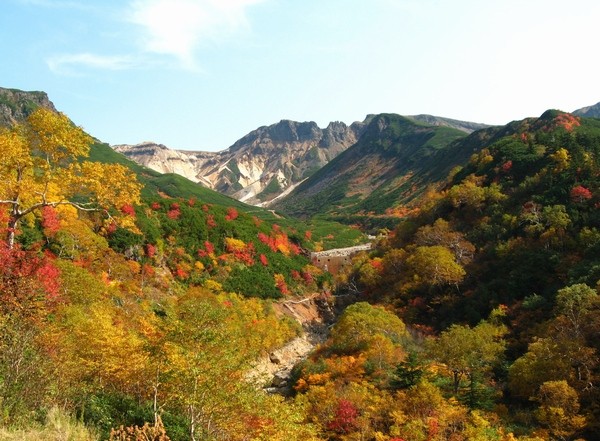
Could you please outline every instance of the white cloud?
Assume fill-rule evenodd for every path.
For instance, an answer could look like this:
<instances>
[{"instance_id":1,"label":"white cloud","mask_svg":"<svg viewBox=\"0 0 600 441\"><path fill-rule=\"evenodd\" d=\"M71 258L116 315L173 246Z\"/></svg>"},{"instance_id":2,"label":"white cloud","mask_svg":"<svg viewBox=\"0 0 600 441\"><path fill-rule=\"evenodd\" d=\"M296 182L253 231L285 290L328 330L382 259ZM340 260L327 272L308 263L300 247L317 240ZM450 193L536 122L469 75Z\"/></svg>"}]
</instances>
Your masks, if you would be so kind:
<instances>
[{"instance_id":1,"label":"white cloud","mask_svg":"<svg viewBox=\"0 0 600 441\"><path fill-rule=\"evenodd\" d=\"M185 68L196 69L195 51L201 44L218 39L240 30L248 27L248 22L246 16L246 10L249 6L259 3L265 0L136 0L131 4L132 10L130 21L145 28L142 40L143 49L148 52L171 55L177 57Z\"/></svg>"},{"instance_id":2,"label":"white cloud","mask_svg":"<svg viewBox=\"0 0 600 441\"><path fill-rule=\"evenodd\" d=\"M46 60L48 66L53 73L68 75L76 75L80 72L82 68L88 68L108 70L123 70L138 66L138 62L127 56L105 56L88 53L81 53L77 54L64 54L52 57Z\"/></svg>"},{"instance_id":3,"label":"white cloud","mask_svg":"<svg viewBox=\"0 0 600 441\"><path fill-rule=\"evenodd\" d=\"M18 0L21 4L28 5L50 8L57 8L78 9L85 10L94 9L93 5L87 4L80 1L70 0Z\"/></svg>"}]
</instances>

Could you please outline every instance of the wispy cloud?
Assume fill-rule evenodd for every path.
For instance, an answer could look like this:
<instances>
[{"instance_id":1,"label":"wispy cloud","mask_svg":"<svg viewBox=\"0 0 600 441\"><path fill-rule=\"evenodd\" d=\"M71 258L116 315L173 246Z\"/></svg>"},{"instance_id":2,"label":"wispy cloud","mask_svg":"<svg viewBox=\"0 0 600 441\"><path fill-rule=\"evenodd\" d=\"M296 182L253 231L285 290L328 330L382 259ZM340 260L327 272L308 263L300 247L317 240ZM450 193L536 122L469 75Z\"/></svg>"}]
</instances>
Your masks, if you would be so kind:
<instances>
[{"instance_id":1,"label":"wispy cloud","mask_svg":"<svg viewBox=\"0 0 600 441\"><path fill-rule=\"evenodd\" d=\"M93 69L110 70L115 71L129 69L138 66L139 62L128 56L105 56L88 53L80 53L78 54L64 54L51 57L46 60L48 66L52 72L64 75L77 75L81 73L83 69Z\"/></svg>"},{"instance_id":2,"label":"wispy cloud","mask_svg":"<svg viewBox=\"0 0 600 441\"><path fill-rule=\"evenodd\" d=\"M18 0L21 4L41 7L52 8L64 8L85 10L94 9L94 6L81 1L73 0Z\"/></svg>"},{"instance_id":3,"label":"wispy cloud","mask_svg":"<svg viewBox=\"0 0 600 441\"><path fill-rule=\"evenodd\" d=\"M196 69L195 51L202 44L225 37L249 26L246 14L248 7L266 0L136 0L131 3L132 11L129 20L143 28L141 43L144 51L153 53L171 55L177 58L185 68Z\"/></svg>"}]
</instances>

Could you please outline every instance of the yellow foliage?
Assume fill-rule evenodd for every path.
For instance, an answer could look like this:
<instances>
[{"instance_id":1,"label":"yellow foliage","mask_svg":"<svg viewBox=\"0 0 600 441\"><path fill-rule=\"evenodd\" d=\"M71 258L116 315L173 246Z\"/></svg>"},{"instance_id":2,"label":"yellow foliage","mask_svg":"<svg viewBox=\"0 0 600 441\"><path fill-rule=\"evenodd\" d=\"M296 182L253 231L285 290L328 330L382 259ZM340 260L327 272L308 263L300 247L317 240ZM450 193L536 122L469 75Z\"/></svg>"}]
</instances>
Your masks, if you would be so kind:
<instances>
[{"instance_id":1,"label":"yellow foliage","mask_svg":"<svg viewBox=\"0 0 600 441\"><path fill-rule=\"evenodd\" d=\"M554 154L549 155L551 159L555 162L554 172L559 173L567 169L570 163L570 155L567 149L563 148L559 148Z\"/></svg>"},{"instance_id":2,"label":"yellow foliage","mask_svg":"<svg viewBox=\"0 0 600 441\"><path fill-rule=\"evenodd\" d=\"M245 242L239 239L232 238L227 236L224 240L225 248L230 252L243 251L246 247L246 246Z\"/></svg>"},{"instance_id":3,"label":"yellow foliage","mask_svg":"<svg viewBox=\"0 0 600 441\"><path fill-rule=\"evenodd\" d=\"M213 292L218 293L222 292L223 289L221 284L211 279L208 279L204 281L203 286Z\"/></svg>"},{"instance_id":4,"label":"yellow foliage","mask_svg":"<svg viewBox=\"0 0 600 441\"><path fill-rule=\"evenodd\" d=\"M121 165L86 162L79 162L80 158L88 156L93 139L80 128L73 125L65 115L40 107L30 115L26 124L0 131L0 150L3 154L2 163L0 167L0 179L3 184L0 188L0 200L10 208L12 217L7 226L12 231L22 219L46 206L57 207L61 205L72 205L80 210L99 211L117 208L111 215L120 217L120 209L123 205L139 203L139 194L141 187L129 169ZM9 234L8 245L12 247L14 240L14 234ZM73 200L74 196L87 198L79 203ZM134 227L130 224L125 226Z\"/></svg>"}]
</instances>

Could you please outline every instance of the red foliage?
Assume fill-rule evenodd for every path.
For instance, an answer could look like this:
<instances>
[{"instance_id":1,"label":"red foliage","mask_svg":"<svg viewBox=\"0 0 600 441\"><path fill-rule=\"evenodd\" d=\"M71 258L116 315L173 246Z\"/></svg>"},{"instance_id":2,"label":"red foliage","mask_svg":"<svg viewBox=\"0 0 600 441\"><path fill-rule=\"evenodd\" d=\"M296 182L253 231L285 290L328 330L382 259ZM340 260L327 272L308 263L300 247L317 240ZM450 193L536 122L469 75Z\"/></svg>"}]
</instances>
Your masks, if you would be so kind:
<instances>
[{"instance_id":1,"label":"red foliage","mask_svg":"<svg viewBox=\"0 0 600 441\"><path fill-rule=\"evenodd\" d=\"M260 258L259 256L260 261L264 266L268 266L269 263L267 257L266 258L265 254L260 254Z\"/></svg>"},{"instance_id":2,"label":"red foliage","mask_svg":"<svg viewBox=\"0 0 600 441\"><path fill-rule=\"evenodd\" d=\"M299 272L296 270L291 270L291 275L292 279L297 281L301 280L301 276Z\"/></svg>"},{"instance_id":3,"label":"red foliage","mask_svg":"<svg viewBox=\"0 0 600 441\"><path fill-rule=\"evenodd\" d=\"M263 243L269 245L270 241L270 237L265 234L261 232L259 232L258 235L258 239Z\"/></svg>"},{"instance_id":4,"label":"red foliage","mask_svg":"<svg viewBox=\"0 0 600 441\"><path fill-rule=\"evenodd\" d=\"M59 298L60 284L59 279L60 271L50 260L46 258L36 272L36 276L41 283L45 290L49 300L55 300Z\"/></svg>"},{"instance_id":5,"label":"red foliage","mask_svg":"<svg viewBox=\"0 0 600 441\"><path fill-rule=\"evenodd\" d=\"M124 214L128 216L135 217L135 210L132 204L126 204L121 207L120 211Z\"/></svg>"},{"instance_id":6,"label":"red foliage","mask_svg":"<svg viewBox=\"0 0 600 441\"><path fill-rule=\"evenodd\" d=\"M235 259L247 265L254 265L254 255L255 251L253 243L248 243L241 249L237 248L232 245L227 245L226 251L234 255Z\"/></svg>"},{"instance_id":7,"label":"red foliage","mask_svg":"<svg viewBox=\"0 0 600 441\"><path fill-rule=\"evenodd\" d=\"M152 258L155 256L156 252L156 246L155 246L152 244L147 244L145 248L145 252L147 257Z\"/></svg>"},{"instance_id":8,"label":"red foliage","mask_svg":"<svg viewBox=\"0 0 600 441\"><path fill-rule=\"evenodd\" d=\"M253 222L255 226L255 227L259 228L263 221L257 217L255 216L253 216Z\"/></svg>"},{"instance_id":9,"label":"red foliage","mask_svg":"<svg viewBox=\"0 0 600 441\"><path fill-rule=\"evenodd\" d=\"M148 264L144 264L142 267L142 273L149 276L153 276L155 275L155 271L153 267L152 266Z\"/></svg>"},{"instance_id":10,"label":"red foliage","mask_svg":"<svg viewBox=\"0 0 600 441\"><path fill-rule=\"evenodd\" d=\"M312 240L312 232L308 230L307 230L304 235L306 240Z\"/></svg>"},{"instance_id":11,"label":"red foliage","mask_svg":"<svg viewBox=\"0 0 600 441\"><path fill-rule=\"evenodd\" d=\"M297 255L299 255L301 251L300 247L294 243L290 242L289 244L289 248L292 254Z\"/></svg>"},{"instance_id":12,"label":"red foliage","mask_svg":"<svg viewBox=\"0 0 600 441\"><path fill-rule=\"evenodd\" d=\"M374 259L369 261L370 266L374 269L380 273L382 273L384 268L383 263L384 262L380 259Z\"/></svg>"},{"instance_id":13,"label":"red foliage","mask_svg":"<svg viewBox=\"0 0 600 441\"><path fill-rule=\"evenodd\" d=\"M305 283L308 285L312 284L314 282L314 278L313 277L309 272L305 271L302 273L302 277Z\"/></svg>"},{"instance_id":14,"label":"red foliage","mask_svg":"<svg viewBox=\"0 0 600 441\"><path fill-rule=\"evenodd\" d=\"M181 206L177 203L173 203L167 213L167 215L169 218L174 220L179 218L181 214L180 207Z\"/></svg>"},{"instance_id":15,"label":"red foliage","mask_svg":"<svg viewBox=\"0 0 600 441\"><path fill-rule=\"evenodd\" d=\"M278 251L286 255L290 254L298 255L301 251L299 247L295 244L289 241L288 237L285 233L278 231L270 236L268 236L262 232L258 234L259 241L266 245L274 252Z\"/></svg>"},{"instance_id":16,"label":"red foliage","mask_svg":"<svg viewBox=\"0 0 600 441\"><path fill-rule=\"evenodd\" d=\"M502 170L504 173L508 173L511 169L513 165L513 164L512 160L507 160L502 166Z\"/></svg>"},{"instance_id":17,"label":"red foliage","mask_svg":"<svg viewBox=\"0 0 600 441\"><path fill-rule=\"evenodd\" d=\"M42 226L46 235L51 236L55 234L59 231L60 227L60 221L57 213L54 207L48 206L44 206L41 211L42 219Z\"/></svg>"},{"instance_id":18,"label":"red foliage","mask_svg":"<svg viewBox=\"0 0 600 441\"><path fill-rule=\"evenodd\" d=\"M340 399L336 408L334 418L327 425L328 429L341 434L349 433L357 427L357 418L359 414L358 410L353 403L346 399Z\"/></svg>"},{"instance_id":19,"label":"red foliage","mask_svg":"<svg viewBox=\"0 0 600 441\"><path fill-rule=\"evenodd\" d=\"M275 274L274 277L275 283L278 290L284 295L288 295L291 293L290 292L287 286L284 276L280 274Z\"/></svg>"},{"instance_id":20,"label":"red foliage","mask_svg":"<svg viewBox=\"0 0 600 441\"><path fill-rule=\"evenodd\" d=\"M175 275L178 277L182 279L185 279L189 277L189 274L184 270L180 267L179 266L176 268Z\"/></svg>"},{"instance_id":21,"label":"red foliage","mask_svg":"<svg viewBox=\"0 0 600 441\"><path fill-rule=\"evenodd\" d=\"M215 249L214 245L209 241L205 241L204 243L205 249L208 254L210 254L214 253Z\"/></svg>"},{"instance_id":22,"label":"red foliage","mask_svg":"<svg viewBox=\"0 0 600 441\"><path fill-rule=\"evenodd\" d=\"M208 212L209 210L209 206L207 204L203 204L202 206L202 210L205 212Z\"/></svg>"},{"instance_id":23,"label":"red foliage","mask_svg":"<svg viewBox=\"0 0 600 441\"><path fill-rule=\"evenodd\" d=\"M151 205L151 209L154 210L159 210L161 207L160 203L156 202L153 202Z\"/></svg>"},{"instance_id":24,"label":"red foliage","mask_svg":"<svg viewBox=\"0 0 600 441\"><path fill-rule=\"evenodd\" d=\"M207 217L207 225L209 228L213 228L217 226L217 224L215 220L213 215L211 214L210 213Z\"/></svg>"},{"instance_id":25,"label":"red foliage","mask_svg":"<svg viewBox=\"0 0 600 441\"><path fill-rule=\"evenodd\" d=\"M438 418L430 418L428 422L428 438L431 439L435 439L439 432L439 423L437 419Z\"/></svg>"},{"instance_id":26,"label":"red foliage","mask_svg":"<svg viewBox=\"0 0 600 441\"><path fill-rule=\"evenodd\" d=\"M189 207L193 207L195 205L196 201L196 199L192 197L188 199L187 203Z\"/></svg>"},{"instance_id":27,"label":"red foliage","mask_svg":"<svg viewBox=\"0 0 600 441\"><path fill-rule=\"evenodd\" d=\"M107 232L110 234L114 233L117 229L117 224L113 221L112 221L108 224L107 228Z\"/></svg>"},{"instance_id":28,"label":"red foliage","mask_svg":"<svg viewBox=\"0 0 600 441\"><path fill-rule=\"evenodd\" d=\"M572 188L571 193L570 191L570 196L573 201L578 203L582 203L586 200L588 200L592 198L592 194L590 190L585 187L584 187L580 185L577 186Z\"/></svg>"},{"instance_id":29,"label":"red foliage","mask_svg":"<svg viewBox=\"0 0 600 441\"><path fill-rule=\"evenodd\" d=\"M23 312L29 312L42 307L41 299L55 301L59 298L60 284L59 279L60 271L54 264L50 254L40 255L35 252L21 250L17 245L11 250L3 244L0 247L0 311L16 308Z\"/></svg>"},{"instance_id":30,"label":"red foliage","mask_svg":"<svg viewBox=\"0 0 600 441\"><path fill-rule=\"evenodd\" d=\"M234 208L233 207L229 207L227 210L227 214L225 217L225 218L227 221L231 221L237 219L239 215L238 211Z\"/></svg>"},{"instance_id":31,"label":"red foliage","mask_svg":"<svg viewBox=\"0 0 600 441\"><path fill-rule=\"evenodd\" d=\"M553 121L559 126L565 128L569 132L573 132L574 128L581 125L578 117L568 113L564 113L557 116Z\"/></svg>"}]
</instances>

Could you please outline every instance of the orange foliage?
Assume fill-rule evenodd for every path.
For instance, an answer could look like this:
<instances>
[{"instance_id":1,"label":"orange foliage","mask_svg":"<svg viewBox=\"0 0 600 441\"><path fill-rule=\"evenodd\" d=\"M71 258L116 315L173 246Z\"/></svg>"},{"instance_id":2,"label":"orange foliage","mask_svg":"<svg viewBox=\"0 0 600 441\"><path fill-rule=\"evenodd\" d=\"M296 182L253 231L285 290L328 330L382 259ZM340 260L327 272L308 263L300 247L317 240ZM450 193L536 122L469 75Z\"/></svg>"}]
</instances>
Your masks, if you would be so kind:
<instances>
[{"instance_id":1,"label":"orange foliage","mask_svg":"<svg viewBox=\"0 0 600 441\"><path fill-rule=\"evenodd\" d=\"M278 290L284 295L289 295L290 293L286 283L285 278L282 274L275 274L274 277L275 284Z\"/></svg>"},{"instance_id":2,"label":"orange foliage","mask_svg":"<svg viewBox=\"0 0 600 441\"><path fill-rule=\"evenodd\" d=\"M558 126L565 128L569 132L573 132L574 128L581 125L578 117L568 113L562 113L555 118L554 121Z\"/></svg>"}]
</instances>

